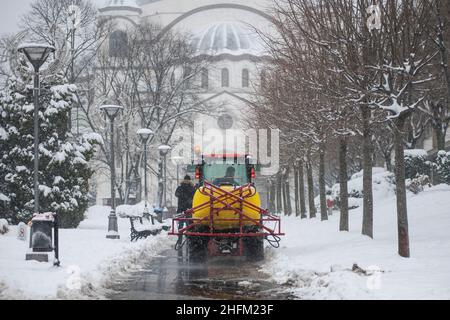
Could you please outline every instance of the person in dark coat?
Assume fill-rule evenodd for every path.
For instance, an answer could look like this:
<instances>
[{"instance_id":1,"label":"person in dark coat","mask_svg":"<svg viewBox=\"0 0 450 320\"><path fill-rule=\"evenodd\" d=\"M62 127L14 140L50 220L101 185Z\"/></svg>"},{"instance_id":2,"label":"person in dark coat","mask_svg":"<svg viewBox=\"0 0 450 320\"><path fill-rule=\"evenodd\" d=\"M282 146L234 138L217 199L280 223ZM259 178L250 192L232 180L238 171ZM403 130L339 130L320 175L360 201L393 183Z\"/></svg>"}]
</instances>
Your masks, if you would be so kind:
<instances>
[{"instance_id":1,"label":"person in dark coat","mask_svg":"<svg viewBox=\"0 0 450 320\"><path fill-rule=\"evenodd\" d=\"M178 206L177 213L182 214L186 211L192 208L194 194L195 196L196 189L193 184L189 175L186 175L183 182L181 184L177 189L175 195L178 199ZM180 221L178 227L180 231L184 226L188 226L190 223L187 221ZM191 218L192 216L190 215L185 218ZM182 239L181 235L179 241L181 242Z\"/></svg>"},{"instance_id":2,"label":"person in dark coat","mask_svg":"<svg viewBox=\"0 0 450 320\"><path fill-rule=\"evenodd\" d=\"M192 208L193 197L194 197L196 190L193 183L192 183L190 175L186 175L183 182L181 184L177 189L175 195L178 199L178 206L177 213L180 214Z\"/></svg>"}]
</instances>

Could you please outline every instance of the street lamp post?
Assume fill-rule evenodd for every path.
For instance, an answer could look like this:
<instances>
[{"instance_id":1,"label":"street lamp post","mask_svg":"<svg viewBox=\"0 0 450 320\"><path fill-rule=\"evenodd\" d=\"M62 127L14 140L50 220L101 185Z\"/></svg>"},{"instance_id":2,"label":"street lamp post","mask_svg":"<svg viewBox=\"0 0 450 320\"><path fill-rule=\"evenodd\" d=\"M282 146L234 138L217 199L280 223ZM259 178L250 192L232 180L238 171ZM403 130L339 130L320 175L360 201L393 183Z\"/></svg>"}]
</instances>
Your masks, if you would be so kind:
<instances>
[{"instance_id":1,"label":"street lamp post","mask_svg":"<svg viewBox=\"0 0 450 320\"><path fill-rule=\"evenodd\" d=\"M162 145L158 148L160 155L159 177L158 200L158 206L161 211L161 213L167 204L166 193L167 169L166 160L167 155L172 148L166 145ZM162 216L161 219L159 220L162 220Z\"/></svg>"},{"instance_id":2,"label":"street lamp post","mask_svg":"<svg viewBox=\"0 0 450 320\"><path fill-rule=\"evenodd\" d=\"M182 163L183 165L184 157L179 156L175 156L173 157L172 158L173 162L175 162L177 167L177 185L180 185L179 168Z\"/></svg>"},{"instance_id":3,"label":"street lamp post","mask_svg":"<svg viewBox=\"0 0 450 320\"><path fill-rule=\"evenodd\" d=\"M150 216L148 206L148 190L147 175L148 177L147 170L147 164L148 166L147 156L148 152L147 151L147 145L150 138L150 137L154 135L153 131L149 129L140 129L137 133L140 137L144 146L144 182L145 204L144 217L147 218Z\"/></svg>"},{"instance_id":4,"label":"street lamp post","mask_svg":"<svg viewBox=\"0 0 450 320\"><path fill-rule=\"evenodd\" d=\"M39 68L45 63L51 53L55 52L55 48L44 44L26 44L19 47L18 51L26 56L28 60L34 68L34 86L33 90L34 102L34 211L36 214L40 214L39 201L39 197L40 193L39 188L39 108L40 110L39 103L40 89Z\"/></svg>"},{"instance_id":5,"label":"street lamp post","mask_svg":"<svg viewBox=\"0 0 450 320\"><path fill-rule=\"evenodd\" d=\"M114 122L119 113L123 108L122 106L112 105L105 105L100 108L108 117L110 119L111 137L110 150L111 148L110 155L111 177L111 212L108 218L109 219L108 228L108 233L106 237L108 239L121 239L118 231L118 227L116 211L116 203L115 180L115 165L114 142Z\"/></svg>"}]
</instances>

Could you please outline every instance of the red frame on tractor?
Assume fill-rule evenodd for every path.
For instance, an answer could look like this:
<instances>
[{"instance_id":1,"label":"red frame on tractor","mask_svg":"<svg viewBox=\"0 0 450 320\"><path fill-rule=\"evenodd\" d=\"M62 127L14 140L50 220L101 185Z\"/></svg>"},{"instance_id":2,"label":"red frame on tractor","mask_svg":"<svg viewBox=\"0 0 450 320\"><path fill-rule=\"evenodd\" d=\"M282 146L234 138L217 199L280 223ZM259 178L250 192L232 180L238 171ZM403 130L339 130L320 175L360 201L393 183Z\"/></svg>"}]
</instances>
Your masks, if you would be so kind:
<instances>
[{"instance_id":1,"label":"red frame on tractor","mask_svg":"<svg viewBox=\"0 0 450 320\"><path fill-rule=\"evenodd\" d=\"M202 194L209 197L208 201L187 211L181 216L173 219L170 235L177 236L189 236L231 238L240 238L240 242L244 237L264 237L271 236L276 237L285 235L281 230L281 219L265 210L247 201L246 198L253 197L255 190L250 184L234 189L232 193L210 183L206 180L203 186L199 189ZM228 233L218 230L217 232L214 227L216 222L239 222L239 232ZM261 220L256 220L251 218L242 211L244 206L260 212L261 216ZM198 210L202 210L209 207L210 215L202 219L189 218ZM236 212L236 218L230 219L219 218L219 212L224 210ZM244 222L250 222L262 232L249 233L244 231L245 226ZM191 231L198 226L205 226L205 221L209 224L208 232L203 232ZM265 222L271 222L275 225L272 229L264 225ZM239 247L239 255L243 255L243 248L242 243ZM185 222L188 226L179 229L178 225ZM218 203L224 205L217 208ZM233 207L239 203L239 208Z\"/></svg>"}]
</instances>

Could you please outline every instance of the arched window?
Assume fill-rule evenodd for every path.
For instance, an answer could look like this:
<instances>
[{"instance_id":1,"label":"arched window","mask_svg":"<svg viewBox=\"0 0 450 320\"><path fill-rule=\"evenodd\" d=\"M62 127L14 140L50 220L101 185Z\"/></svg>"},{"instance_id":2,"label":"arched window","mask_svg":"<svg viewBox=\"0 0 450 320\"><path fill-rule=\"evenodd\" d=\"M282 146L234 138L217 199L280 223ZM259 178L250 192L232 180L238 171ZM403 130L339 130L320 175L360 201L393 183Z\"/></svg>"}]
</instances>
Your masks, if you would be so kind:
<instances>
[{"instance_id":1,"label":"arched window","mask_svg":"<svg viewBox=\"0 0 450 320\"><path fill-rule=\"evenodd\" d=\"M208 89L209 87L209 73L208 69L204 68L203 68L201 72L201 88L204 89Z\"/></svg>"},{"instance_id":2,"label":"arched window","mask_svg":"<svg viewBox=\"0 0 450 320\"><path fill-rule=\"evenodd\" d=\"M248 88L250 84L250 80L249 71L248 69L243 69L242 72L242 87L244 88Z\"/></svg>"},{"instance_id":3,"label":"arched window","mask_svg":"<svg viewBox=\"0 0 450 320\"><path fill-rule=\"evenodd\" d=\"M227 68L223 68L225 69L222 69L222 76L221 74L222 80L222 87L228 87L230 86L229 75L229 70Z\"/></svg>"},{"instance_id":4,"label":"arched window","mask_svg":"<svg viewBox=\"0 0 450 320\"><path fill-rule=\"evenodd\" d=\"M127 35L124 31L120 31L118 30L113 32L110 36L109 41L109 53L110 57L125 57L127 53L128 47L128 39Z\"/></svg>"}]
</instances>

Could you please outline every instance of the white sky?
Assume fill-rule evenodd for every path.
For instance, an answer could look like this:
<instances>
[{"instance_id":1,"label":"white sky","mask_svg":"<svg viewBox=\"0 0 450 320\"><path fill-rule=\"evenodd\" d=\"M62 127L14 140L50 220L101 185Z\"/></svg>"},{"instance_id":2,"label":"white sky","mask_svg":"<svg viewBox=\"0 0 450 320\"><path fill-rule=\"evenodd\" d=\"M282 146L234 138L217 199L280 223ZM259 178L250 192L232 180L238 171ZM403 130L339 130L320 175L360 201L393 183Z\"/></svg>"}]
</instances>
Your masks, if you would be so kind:
<instances>
[{"instance_id":1,"label":"white sky","mask_svg":"<svg viewBox=\"0 0 450 320\"><path fill-rule=\"evenodd\" d=\"M0 5L0 35L13 33L18 31L18 24L20 17L28 11L30 5L34 0L1 0ZM104 4L105 0L90 0L99 5Z\"/></svg>"}]
</instances>

